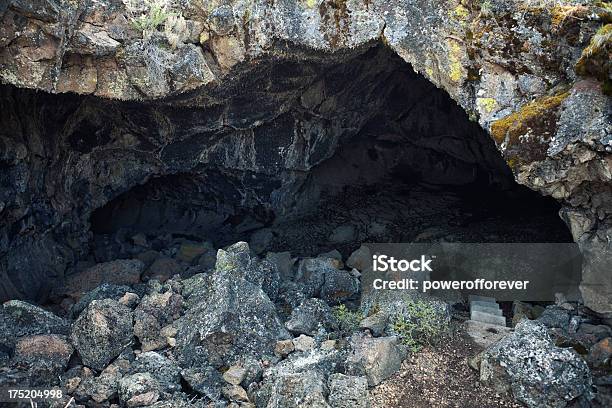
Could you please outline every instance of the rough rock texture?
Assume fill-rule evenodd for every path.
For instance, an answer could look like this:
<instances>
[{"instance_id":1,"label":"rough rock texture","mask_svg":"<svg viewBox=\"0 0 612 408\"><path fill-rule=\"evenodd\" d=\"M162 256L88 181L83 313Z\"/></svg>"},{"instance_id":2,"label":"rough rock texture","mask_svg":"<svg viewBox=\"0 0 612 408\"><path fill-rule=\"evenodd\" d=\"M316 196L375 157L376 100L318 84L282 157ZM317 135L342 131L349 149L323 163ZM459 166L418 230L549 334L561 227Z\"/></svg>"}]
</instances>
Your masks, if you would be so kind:
<instances>
[{"instance_id":1,"label":"rough rock texture","mask_svg":"<svg viewBox=\"0 0 612 408\"><path fill-rule=\"evenodd\" d=\"M289 406L293 407L306 406L328 407L326 399L328 395L327 378L342 369L345 354L337 350L321 350L317 349L309 352L293 353L285 360L263 372L263 382L254 390L256 406L271 407L279 407Z\"/></svg>"},{"instance_id":2,"label":"rough rock texture","mask_svg":"<svg viewBox=\"0 0 612 408\"><path fill-rule=\"evenodd\" d=\"M169 2L186 19L182 24L141 32L131 22L135 15L119 0L89 2L12 0L0 8L0 77L5 84L57 93L68 92L129 101L145 100L144 105L70 96L59 98L3 87L0 100L1 130L0 223L1 297L44 295L45 287L33 283L62 277L82 253L89 213L130 188L159 175L191 173L187 176L156 183L162 189L167 182L179 188L221 177L224 185L216 187L228 197L240 197L245 208L260 203L257 222L261 224L284 212L308 170L333 154L339 140L357 132L370 118L354 104L368 105L368 112L377 112L389 90L385 86L396 67L370 46L381 42L450 96L493 137L519 182L564 203L562 214L585 255L582 293L588 306L602 314L612 314L609 259L612 245L610 99L602 93L609 84L609 43L598 48L589 42L598 27L610 22L610 12L594 3L574 0L546 1L370 0L277 1ZM208 203L190 219L221 219L239 212L225 205L213 210ZM334 78L350 77L353 86L333 87ZM417 84L411 93L415 101L422 101ZM262 182L256 190L244 185L254 180ZM339 62L349 62L349 66L334 70ZM36 253L35 263L24 255ZM450 171L445 176L468 173Z\"/></svg>"},{"instance_id":3,"label":"rough rock texture","mask_svg":"<svg viewBox=\"0 0 612 408\"><path fill-rule=\"evenodd\" d=\"M16 343L21 337L26 336L45 334L52 334L67 335L70 331L70 322L57 316L52 313L37 306L18 300L13 300L4 303L0 311L0 344L8 349L13 348Z\"/></svg>"},{"instance_id":4,"label":"rough rock texture","mask_svg":"<svg viewBox=\"0 0 612 408\"><path fill-rule=\"evenodd\" d=\"M289 334L278 316L274 305L261 287L240 277L248 272L252 262L248 255L248 245L246 251L240 259L233 258L234 262L228 262L227 251L219 251L216 270L213 274L200 281L200 289L195 289L187 300L188 304L194 305L177 322L178 329L176 351L180 363L200 366L211 366L218 368L237 363L241 357L260 359L273 356L276 341L289 338ZM234 247L247 244L238 243Z\"/></svg>"},{"instance_id":5,"label":"rough rock texture","mask_svg":"<svg viewBox=\"0 0 612 408\"><path fill-rule=\"evenodd\" d=\"M366 378L362 377L348 376L341 374L332 374L329 379L329 396L328 400L331 407L336 408L369 408L368 393L368 383Z\"/></svg>"},{"instance_id":6,"label":"rough rock texture","mask_svg":"<svg viewBox=\"0 0 612 408\"><path fill-rule=\"evenodd\" d=\"M154 279L126 286L103 284L81 297L83 309L77 318L75 305L53 305L73 320L66 320L25 302L13 301L3 304L1 322L6 333L0 344L0 386L61 386L67 394L62 407L73 397L77 405L91 407L137 406L201 408L213 406L274 407L368 407L391 383L412 391L405 393L390 392L387 406L395 406L399 397L429 406L436 401L456 401L457 386L471 390L463 395L462 402L508 390L530 406L565 406L568 402L589 403L593 376L593 405L607 406L612 329L586 308L565 301L542 309L539 321L522 320L513 333L483 328L466 334L480 337L489 349L472 358L473 344L466 338L457 341L464 331L449 331L430 348L432 338L416 331L409 335L400 328L397 336L388 336L388 322L397 314L417 320L418 309L408 307L405 296L369 293L363 306L385 318L358 327L363 315L350 301L332 309L322 298L310 298L292 306L280 295L274 303L263 289L274 292L270 281L279 271L251 253L248 244L240 242L218 251L214 269L191 275L192 264L180 264L188 279L177 273L162 283ZM435 310L435 320L448 323L449 310L447 303L424 297ZM491 386L479 384L476 374L466 376L466 359ZM423 344L424 348L415 353L409 338ZM314 336L307 336L290 327L306 327ZM335 270L348 271L337 261ZM452 309L459 319L464 312ZM488 400L505 402L500 396ZM159 248L165 254L178 252ZM289 305L287 314L279 311Z\"/></svg>"},{"instance_id":7,"label":"rough rock texture","mask_svg":"<svg viewBox=\"0 0 612 408\"><path fill-rule=\"evenodd\" d=\"M30 374L29 381L30 385L42 385L54 382L57 377L63 373L74 350L72 346L67 340L65 336L53 335L35 335L21 338L15 347L15 353L11 364L26 367Z\"/></svg>"},{"instance_id":8,"label":"rough rock texture","mask_svg":"<svg viewBox=\"0 0 612 408\"><path fill-rule=\"evenodd\" d=\"M133 340L133 313L129 308L111 299L93 300L73 324L71 337L74 345L85 365L101 371L109 362L120 354Z\"/></svg>"},{"instance_id":9,"label":"rough rock texture","mask_svg":"<svg viewBox=\"0 0 612 408\"><path fill-rule=\"evenodd\" d=\"M351 339L353 351L347 360L348 372L353 375L366 376L369 386L375 386L399 370L403 359L406 355L406 350L402 349L399 337L386 337L374 338L363 335L354 335Z\"/></svg>"},{"instance_id":10,"label":"rough rock texture","mask_svg":"<svg viewBox=\"0 0 612 408\"><path fill-rule=\"evenodd\" d=\"M272 386L270 399L265 407L270 408L278 408L282 407L295 408L306 406L310 407L323 408L329 407L325 398L327 391L322 375L315 371L306 371L301 373L289 374L278 377Z\"/></svg>"},{"instance_id":11,"label":"rough rock texture","mask_svg":"<svg viewBox=\"0 0 612 408\"><path fill-rule=\"evenodd\" d=\"M291 332L296 334L317 335L321 329L324 332L334 326L334 320L330 308L322 299L312 298L303 301L299 306L294 309L289 317L289 320L285 323L285 327Z\"/></svg>"},{"instance_id":12,"label":"rough rock texture","mask_svg":"<svg viewBox=\"0 0 612 408\"><path fill-rule=\"evenodd\" d=\"M539 407L546 406L563 407L577 401L586 404L593 398L591 374L587 365L573 350L555 347L545 326L534 321L522 320L516 327L515 332L496 343L484 352L480 365L480 381L493 385L499 392L511 392L515 398L530 407Z\"/></svg>"}]
</instances>

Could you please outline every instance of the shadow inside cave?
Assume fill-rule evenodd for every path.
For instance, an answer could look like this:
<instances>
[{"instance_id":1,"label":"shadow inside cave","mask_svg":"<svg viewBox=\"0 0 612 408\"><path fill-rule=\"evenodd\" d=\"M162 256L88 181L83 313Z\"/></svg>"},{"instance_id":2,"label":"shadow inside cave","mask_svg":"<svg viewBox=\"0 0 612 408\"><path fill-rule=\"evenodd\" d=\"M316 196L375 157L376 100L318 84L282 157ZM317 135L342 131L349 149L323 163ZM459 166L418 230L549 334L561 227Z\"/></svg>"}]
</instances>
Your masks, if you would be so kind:
<instances>
[{"instance_id":1,"label":"shadow inside cave","mask_svg":"<svg viewBox=\"0 0 612 408\"><path fill-rule=\"evenodd\" d=\"M154 177L115 198L92 213L91 222L95 246L110 242L121 249L97 251L106 254L95 261L119 256L130 257L130 237L141 232L151 237L166 236L164 243L173 238L209 241L217 248L241 240L250 242L254 251L291 251L294 255L309 256L336 249L346 256L363 242L573 242L570 233L558 215L560 204L517 184L491 138L443 91L437 88L384 47L377 47L354 60L326 69L318 83L303 93L323 105L328 98L309 94L345 87L350 91L325 109L329 127L335 126L334 118L343 123L330 155L306 169L281 169L288 175L283 178L269 172L265 165L259 171L201 165L187 172ZM341 76L355 65L367 71L369 59L387 61L386 77L368 90L368 97L359 103L363 92L352 84L350 76ZM295 123L285 131L292 132L310 121L313 112L297 102L293 109ZM352 130L344 120L357 114L368 119ZM267 140L262 143L283 150L282 141Z\"/></svg>"}]
</instances>

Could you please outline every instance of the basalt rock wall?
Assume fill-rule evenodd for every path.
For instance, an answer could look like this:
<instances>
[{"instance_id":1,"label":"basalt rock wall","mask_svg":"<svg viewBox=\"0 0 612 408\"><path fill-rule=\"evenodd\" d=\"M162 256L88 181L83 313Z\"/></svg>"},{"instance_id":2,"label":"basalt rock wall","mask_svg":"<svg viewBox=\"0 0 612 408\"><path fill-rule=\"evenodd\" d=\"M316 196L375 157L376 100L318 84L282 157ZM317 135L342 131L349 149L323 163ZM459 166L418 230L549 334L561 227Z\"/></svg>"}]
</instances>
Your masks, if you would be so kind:
<instances>
[{"instance_id":1,"label":"basalt rock wall","mask_svg":"<svg viewBox=\"0 0 612 408\"><path fill-rule=\"evenodd\" d=\"M155 176L188 172L214 164L230 175L228 185L217 187L244 203L264 197L280 214L309 169L330 157L341 139L355 134L382 109L398 72L397 60L383 56L390 49L433 84L447 92L492 137L519 182L564 204L561 214L586 255L582 292L588 306L601 313L612 313L609 264L612 238L612 145L609 89L610 5L604 2L554 1L435 1L431 0L363 1L351 0L167 2L169 16L152 29L133 23L147 13L147 2L93 1L13 0L0 6L0 78L8 85L2 88L1 183L0 191L2 272L11 279L2 279L5 293L21 293L31 282L60 274L86 244L89 213L124 191ZM32 253L48 260L39 267L28 267ZM405 104L425 102L414 93ZM16 90L14 86L46 92ZM58 97L51 93L76 93Z\"/></svg>"}]
</instances>

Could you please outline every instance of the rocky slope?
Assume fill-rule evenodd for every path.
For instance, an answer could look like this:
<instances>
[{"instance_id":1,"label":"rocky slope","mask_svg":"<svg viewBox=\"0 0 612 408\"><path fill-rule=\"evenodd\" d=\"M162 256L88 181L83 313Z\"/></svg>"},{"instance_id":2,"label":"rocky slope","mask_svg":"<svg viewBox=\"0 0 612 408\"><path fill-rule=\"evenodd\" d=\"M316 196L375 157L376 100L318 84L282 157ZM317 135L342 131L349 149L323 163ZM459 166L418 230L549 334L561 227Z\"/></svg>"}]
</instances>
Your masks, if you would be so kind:
<instances>
[{"instance_id":1,"label":"rocky slope","mask_svg":"<svg viewBox=\"0 0 612 408\"><path fill-rule=\"evenodd\" d=\"M416 293L385 291L360 293L360 272L354 267L363 263L364 254L358 250L345 261L337 252L299 260L286 253L268 253L263 257L254 256L244 241L215 252L209 244L182 239L169 242L161 252L153 251L145 240L134 246L134 259L97 263L64 287L62 304L52 306L55 313L16 299L0 306L0 387L62 387L63 397L38 406L119 407L296 407L443 406L487 407L512 406L544 407L609 406L611 394L612 330L586 311L569 302L546 307L515 304L516 328L497 333L498 343L477 347L464 333L460 303L453 305ZM485 327L467 336L491 335L495 329Z\"/></svg>"},{"instance_id":2,"label":"rocky slope","mask_svg":"<svg viewBox=\"0 0 612 408\"><path fill-rule=\"evenodd\" d=\"M0 206L0 243L3 292L10 294L32 295L26 287L38 279L61 275L74 262L88 238L85 232L91 211L152 176L196 172L199 166L221 161L225 170L234 174L227 188L237 197L265 197L273 203L294 193L295 181L334 152L341 137L358 132L386 98L394 65L370 49L381 42L436 86L442 88L491 135L519 182L564 204L561 214L585 254L582 294L588 307L605 315L612 313L610 263L612 257L611 136L609 87L610 3L566 0L407 1L350 0L170 2L167 15L153 23L151 9L141 9L142 2L111 0L74 2L67 0L8 1L0 4L0 79L9 86L2 87ZM12 86L49 92L88 95L59 97L20 90ZM281 181L266 176L287 169ZM406 104L423 102L414 91ZM262 181L257 193L252 191L253 179ZM32 264L24 254L36 253L37 263ZM340 64L335 76L321 77ZM358 108L367 100L367 113ZM272 206L264 204L262 217Z\"/></svg>"}]
</instances>

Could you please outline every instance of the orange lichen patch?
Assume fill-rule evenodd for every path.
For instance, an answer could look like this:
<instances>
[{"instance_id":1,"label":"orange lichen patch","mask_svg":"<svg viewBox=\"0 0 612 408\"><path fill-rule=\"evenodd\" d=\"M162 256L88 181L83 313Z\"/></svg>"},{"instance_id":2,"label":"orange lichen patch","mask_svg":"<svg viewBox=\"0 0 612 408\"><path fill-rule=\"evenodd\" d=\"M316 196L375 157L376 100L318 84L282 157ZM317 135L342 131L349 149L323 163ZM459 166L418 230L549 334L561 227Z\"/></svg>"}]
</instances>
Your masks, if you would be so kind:
<instances>
[{"instance_id":1,"label":"orange lichen patch","mask_svg":"<svg viewBox=\"0 0 612 408\"><path fill-rule=\"evenodd\" d=\"M517 143L520 137L531 132L543 136L550 136L550 121L554 122L554 115L561 104L569 95L569 91L557 95L540 98L526 105L521 109L493 123L491 127L491 133L496 142L500 145L504 143L508 146Z\"/></svg>"}]
</instances>

